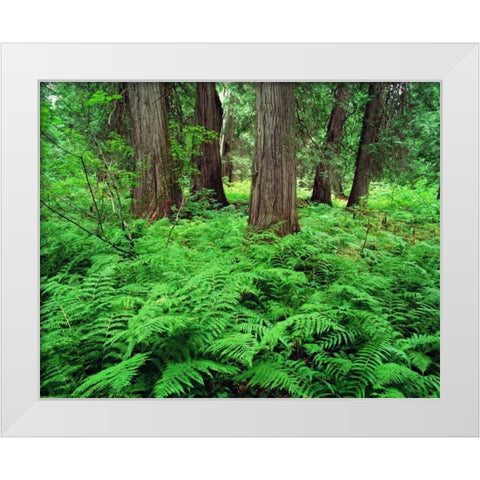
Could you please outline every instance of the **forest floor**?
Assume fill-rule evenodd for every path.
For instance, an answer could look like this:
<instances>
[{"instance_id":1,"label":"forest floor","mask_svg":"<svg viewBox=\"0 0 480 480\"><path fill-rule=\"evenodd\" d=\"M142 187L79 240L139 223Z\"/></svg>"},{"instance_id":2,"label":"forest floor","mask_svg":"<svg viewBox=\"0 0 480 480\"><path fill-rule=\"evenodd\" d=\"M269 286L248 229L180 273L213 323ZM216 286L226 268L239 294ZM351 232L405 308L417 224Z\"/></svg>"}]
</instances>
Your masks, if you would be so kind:
<instances>
[{"instance_id":1,"label":"forest floor","mask_svg":"<svg viewBox=\"0 0 480 480\"><path fill-rule=\"evenodd\" d=\"M298 210L301 232L278 239L273 230L254 235L246 231L249 188L248 182L226 186L227 197L232 204L220 210L204 210L204 205L186 204L177 223L167 218L155 222L137 221L134 238L136 258L125 258L97 240L61 222L47 221L42 228L52 239L42 251L41 365L42 375L42 396L51 397L439 397L440 233L440 206L433 189L372 185L367 207L347 212L344 201L335 199L333 207L300 201ZM299 198L308 199L308 192L299 190Z\"/></svg>"}]
</instances>

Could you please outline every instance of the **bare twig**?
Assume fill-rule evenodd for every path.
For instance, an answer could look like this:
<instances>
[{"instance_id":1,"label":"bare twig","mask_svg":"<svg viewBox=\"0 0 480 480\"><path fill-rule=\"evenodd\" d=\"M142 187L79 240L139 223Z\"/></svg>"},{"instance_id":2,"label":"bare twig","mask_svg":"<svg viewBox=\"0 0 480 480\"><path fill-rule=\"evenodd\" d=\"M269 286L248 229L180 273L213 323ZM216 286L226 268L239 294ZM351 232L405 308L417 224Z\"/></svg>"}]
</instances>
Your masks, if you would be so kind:
<instances>
[{"instance_id":1,"label":"bare twig","mask_svg":"<svg viewBox=\"0 0 480 480\"><path fill-rule=\"evenodd\" d=\"M173 229L174 229L178 222L181 211L184 206L184 196L182 196L182 200L180 205L177 211L176 217L174 222L170 230L168 235L167 240L165 247L166 248L168 247Z\"/></svg>"},{"instance_id":2,"label":"bare twig","mask_svg":"<svg viewBox=\"0 0 480 480\"><path fill-rule=\"evenodd\" d=\"M84 159L84 153L80 158L81 163L85 178L90 194L97 216L97 218L99 229L103 235L105 235L103 227L103 224L101 216L95 196L90 181L88 177L88 173Z\"/></svg>"},{"instance_id":3,"label":"bare twig","mask_svg":"<svg viewBox=\"0 0 480 480\"><path fill-rule=\"evenodd\" d=\"M360 252L360 254L363 254L364 248L365 248L368 237L368 235L372 225L371 224L369 220L367 226L366 231L365 238L362 246Z\"/></svg>"}]
</instances>

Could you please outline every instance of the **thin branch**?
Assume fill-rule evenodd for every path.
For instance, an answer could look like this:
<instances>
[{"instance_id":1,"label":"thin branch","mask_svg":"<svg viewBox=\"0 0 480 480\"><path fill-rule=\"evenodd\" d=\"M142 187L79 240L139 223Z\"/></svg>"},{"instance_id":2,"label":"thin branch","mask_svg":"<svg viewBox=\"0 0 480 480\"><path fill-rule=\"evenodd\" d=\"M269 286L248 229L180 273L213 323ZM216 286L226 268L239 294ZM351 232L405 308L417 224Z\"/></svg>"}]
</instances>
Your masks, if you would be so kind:
<instances>
[{"instance_id":1,"label":"thin branch","mask_svg":"<svg viewBox=\"0 0 480 480\"><path fill-rule=\"evenodd\" d=\"M179 220L179 216L184 205L184 201L185 197L183 196L182 195L182 200L180 205L177 211L176 217L174 223L171 228L168 234L167 241L165 247L166 248L168 247L173 230L177 224Z\"/></svg>"},{"instance_id":2,"label":"thin branch","mask_svg":"<svg viewBox=\"0 0 480 480\"><path fill-rule=\"evenodd\" d=\"M60 145L53 139L50 136L43 132L40 133L51 143L56 147L65 153L71 156L80 160L86 181L93 204L96 214L96 218L98 223L99 229L103 236L95 235L99 238L113 246L115 246L110 241L106 240L106 235L104 230L101 216L92 187L90 181L88 177L88 173L84 159L85 151L81 156L66 149ZM66 219L74 223L71 219L64 217ZM46 203L47 208L51 208ZM60 213L55 211L58 215Z\"/></svg>"},{"instance_id":3,"label":"thin branch","mask_svg":"<svg viewBox=\"0 0 480 480\"><path fill-rule=\"evenodd\" d=\"M298 100L296 100L297 107L296 110L296 117L298 121L304 129L305 132L308 137L308 138L312 143L318 152L322 153L322 149L314 139L309 129L299 112L300 111L299 104ZM306 143L304 140L304 145L306 145Z\"/></svg>"},{"instance_id":4,"label":"thin branch","mask_svg":"<svg viewBox=\"0 0 480 480\"><path fill-rule=\"evenodd\" d=\"M110 180L113 184L116 198L118 204L119 214L119 218L122 230L126 231L125 230L125 221L124 221L122 205L119 193L119 189L117 184L114 178L110 174L110 167L111 163L109 164L106 159L100 143L95 133L91 127L91 131L93 138L94 142L98 149L99 156L101 159L106 170L106 176L105 183L108 189L111 199L113 212L115 213L113 194L112 189L110 185Z\"/></svg>"},{"instance_id":5,"label":"thin branch","mask_svg":"<svg viewBox=\"0 0 480 480\"><path fill-rule=\"evenodd\" d=\"M42 137L43 136L51 143L56 147L69 155L70 155L76 158L82 159L83 157L68 150L61 146L53 139L50 136L43 132L41 132Z\"/></svg>"},{"instance_id":6,"label":"thin branch","mask_svg":"<svg viewBox=\"0 0 480 480\"><path fill-rule=\"evenodd\" d=\"M51 143L56 147L61 150L65 153L76 158L80 159L89 191L94 205L95 210L97 214L97 219L99 226L99 228L104 235L102 222L101 217L95 197L88 177L88 174L85 163L84 158L85 152L81 155L76 154L66 149L60 145L53 139L50 136L43 132L40 133Z\"/></svg>"},{"instance_id":7,"label":"thin branch","mask_svg":"<svg viewBox=\"0 0 480 480\"><path fill-rule=\"evenodd\" d=\"M362 255L367 242L369 232L372 226L370 222L369 220L366 229L365 238L362 246L360 250L360 255Z\"/></svg>"},{"instance_id":8,"label":"thin branch","mask_svg":"<svg viewBox=\"0 0 480 480\"><path fill-rule=\"evenodd\" d=\"M95 210L97 214L97 219L100 231L101 231L103 235L105 235L101 216L95 197L90 181L88 177L88 174L86 166L84 159L84 153L81 158L80 158L85 178L90 194Z\"/></svg>"},{"instance_id":9,"label":"thin branch","mask_svg":"<svg viewBox=\"0 0 480 480\"><path fill-rule=\"evenodd\" d=\"M64 219L73 224L86 233L99 239L103 242L109 245L116 250L122 253L126 254L131 257L139 256L135 252L126 250L113 243L103 236L97 233L91 231L84 227L74 220L68 217L64 214L52 207L42 200L40 198L40 203L48 209L57 215Z\"/></svg>"}]
</instances>

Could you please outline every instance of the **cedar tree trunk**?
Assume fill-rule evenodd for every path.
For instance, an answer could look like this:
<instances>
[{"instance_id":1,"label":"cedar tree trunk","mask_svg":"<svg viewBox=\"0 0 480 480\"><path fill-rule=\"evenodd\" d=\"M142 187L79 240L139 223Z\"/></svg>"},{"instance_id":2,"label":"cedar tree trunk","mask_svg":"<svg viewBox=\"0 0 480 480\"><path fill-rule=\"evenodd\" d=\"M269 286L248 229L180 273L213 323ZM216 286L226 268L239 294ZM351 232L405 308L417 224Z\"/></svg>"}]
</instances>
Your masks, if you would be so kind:
<instances>
[{"instance_id":1,"label":"cedar tree trunk","mask_svg":"<svg viewBox=\"0 0 480 480\"><path fill-rule=\"evenodd\" d=\"M255 230L264 230L281 222L275 232L280 236L300 231L297 217L296 194L296 163L295 140L295 110L294 83L259 83L257 87L256 116L255 149L252 170L252 178L248 225Z\"/></svg>"},{"instance_id":2,"label":"cedar tree trunk","mask_svg":"<svg viewBox=\"0 0 480 480\"><path fill-rule=\"evenodd\" d=\"M138 175L137 184L133 189L132 213L141 218L158 219L170 215L173 204L179 209L182 199L182 194L176 176L171 154L169 130L167 116L167 86L162 83L128 83L128 102L131 120L131 138L136 160L135 169Z\"/></svg>"},{"instance_id":3,"label":"cedar tree trunk","mask_svg":"<svg viewBox=\"0 0 480 480\"><path fill-rule=\"evenodd\" d=\"M332 205L331 194L332 187L334 187L334 191L337 196L343 195L341 187L340 175L335 170L332 164L333 157L338 154L343 128L346 118L347 112L345 108L345 103L348 97L348 91L347 86L343 83L339 83L335 95L335 103L331 113L327 131L327 137L325 151L325 158L317 165L316 169L311 200L313 201Z\"/></svg>"},{"instance_id":4,"label":"cedar tree trunk","mask_svg":"<svg viewBox=\"0 0 480 480\"><path fill-rule=\"evenodd\" d=\"M223 176L228 177L228 181L229 183L233 182L233 165L230 153L232 149L234 133L234 120L231 114L227 111L223 127L223 131L220 138L220 145L221 157L223 168Z\"/></svg>"},{"instance_id":5,"label":"cedar tree trunk","mask_svg":"<svg viewBox=\"0 0 480 480\"><path fill-rule=\"evenodd\" d=\"M361 199L368 197L369 186L372 168L372 145L376 143L379 131L381 126L383 113L383 94L385 87L385 83L380 82L370 83L368 92L369 100L366 106L357 156L355 173L352 187L347 204L347 208L360 204Z\"/></svg>"},{"instance_id":6,"label":"cedar tree trunk","mask_svg":"<svg viewBox=\"0 0 480 480\"><path fill-rule=\"evenodd\" d=\"M331 179L331 186L335 196L340 199L347 199L347 197L344 192L343 190L342 181L340 174L337 170L333 169L330 173L331 173L330 181Z\"/></svg>"},{"instance_id":7,"label":"cedar tree trunk","mask_svg":"<svg viewBox=\"0 0 480 480\"><path fill-rule=\"evenodd\" d=\"M212 190L212 196L216 202L223 206L228 204L224 191L222 179L222 170L219 141L219 137L222 125L222 109L220 100L216 91L214 82L198 82L196 89L195 124L202 126L208 131L215 131L218 135L216 140L207 143L203 143L200 149L200 155L193 156L193 164L197 167L198 173L194 175L192 185L192 192L199 192L204 189Z\"/></svg>"},{"instance_id":8,"label":"cedar tree trunk","mask_svg":"<svg viewBox=\"0 0 480 480\"><path fill-rule=\"evenodd\" d=\"M325 160L324 160L318 164L315 170L315 174L311 199L312 202L317 202L326 204L332 206L331 193L330 170L331 166L327 164Z\"/></svg>"}]
</instances>

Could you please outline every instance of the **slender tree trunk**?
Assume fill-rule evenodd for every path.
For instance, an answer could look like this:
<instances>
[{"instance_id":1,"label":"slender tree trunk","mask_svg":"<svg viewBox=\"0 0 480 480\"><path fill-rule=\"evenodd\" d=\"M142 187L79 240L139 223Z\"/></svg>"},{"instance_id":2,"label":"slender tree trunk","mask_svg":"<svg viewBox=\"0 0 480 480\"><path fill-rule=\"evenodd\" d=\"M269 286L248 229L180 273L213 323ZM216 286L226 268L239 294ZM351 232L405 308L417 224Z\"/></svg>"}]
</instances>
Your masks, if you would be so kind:
<instances>
[{"instance_id":1,"label":"slender tree trunk","mask_svg":"<svg viewBox=\"0 0 480 480\"><path fill-rule=\"evenodd\" d=\"M323 161L318 164L315 170L315 174L311 199L312 202L317 202L325 204L332 206L331 192L330 169L330 165L329 165Z\"/></svg>"},{"instance_id":2,"label":"slender tree trunk","mask_svg":"<svg viewBox=\"0 0 480 480\"><path fill-rule=\"evenodd\" d=\"M233 165L230 153L232 149L234 129L234 120L231 114L227 111L224 122L223 126L223 130L220 139L220 146L221 156L223 171L223 176L228 178L229 183L233 182L234 178Z\"/></svg>"},{"instance_id":3,"label":"slender tree trunk","mask_svg":"<svg viewBox=\"0 0 480 480\"><path fill-rule=\"evenodd\" d=\"M178 208L181 203L182 195L177 179L171 155L169 130L167 116L167 89L164 83L127 83L128 99L131 121L131 137L136 160L135 170L138 175L137 184L133 189L132 213L141 218L159 219L170 214L174 205Z\"/></svg>"},{"instance_id":4,"label":"slender tree trunk","mask_svg":"<svg viewBox=\"0 0 480 480\"><path fill-rule=\"evenodd\" d=\"M376 143L380 127L381 127L383 111L382 104L382 98L385 87L385 83L379 82L369 84L369 100L366 106L357 156L355 173L351 191L349 197L347 208L360 204L361 199L368 196L372 167L372 145Z\"/></svg>"},{"instance_id":5,"label":"slender tree trunk","mask_svg":"<svg viewBox=\"0 0 480 480\"><path fill-rule=\"evenodd\" d=\"M297 217L296 194L296 163L295 140L295 109L294 83L258 83L257 88L255 149L252 170L252 179L248 225L254 229L263 230L280 223L276 230L277 235L282 236L300 231Z\"/></svg>"},{"instance_id":6,"label":"slender tree trunk","mask_svg":"<svg viewBox=\"0 0 480 480\"><path fill-rule=\"evenodd\" d=\"M335 184L335 192L337 195L342 194L340 176L332 164L333 157L338 154L343 128L346 118L347 112L345 107L345 103L348 97L348 89L345 83L339 83L335 95L335 103L332 110L327 130L327 137L325 149L325 158L317 165L316 169L311 200L332 206L331 193L332 188Z\"/></svg>"},{"instance_id":7,"label":"slender tree trunk","mask_svg":"<svg viewBox=\"0 0 480 480\"><path fill-rule=\"evenodd\" d=\"M344 192L342 184L342 180L339 172L335 169L333 169L330 173L331 186L334 194L337 198L342 199L347 199L347 197Z\"/></svg>"},{"instance_id":8,"label":"slender tree trunk","mask_svg":"<svg viewBox=\"0 0 480 480\"><path fill-rule=\"evenodd\" d=\"M216 202L224 206L228 204L224 191L222 179L222 169L220 151L219 138L212 142L201 145L201 154L193 157L193 161L198 170L198 174L194 175L193 179L192 188L192 192L200 192L204 189L212 190L212 195ZM215 131L219 137L222 126L222 109L220 100L216 91L214 82L198 82L196 89L195 123L202 126L208 131Z\"/></svg>"}]
</instances>

